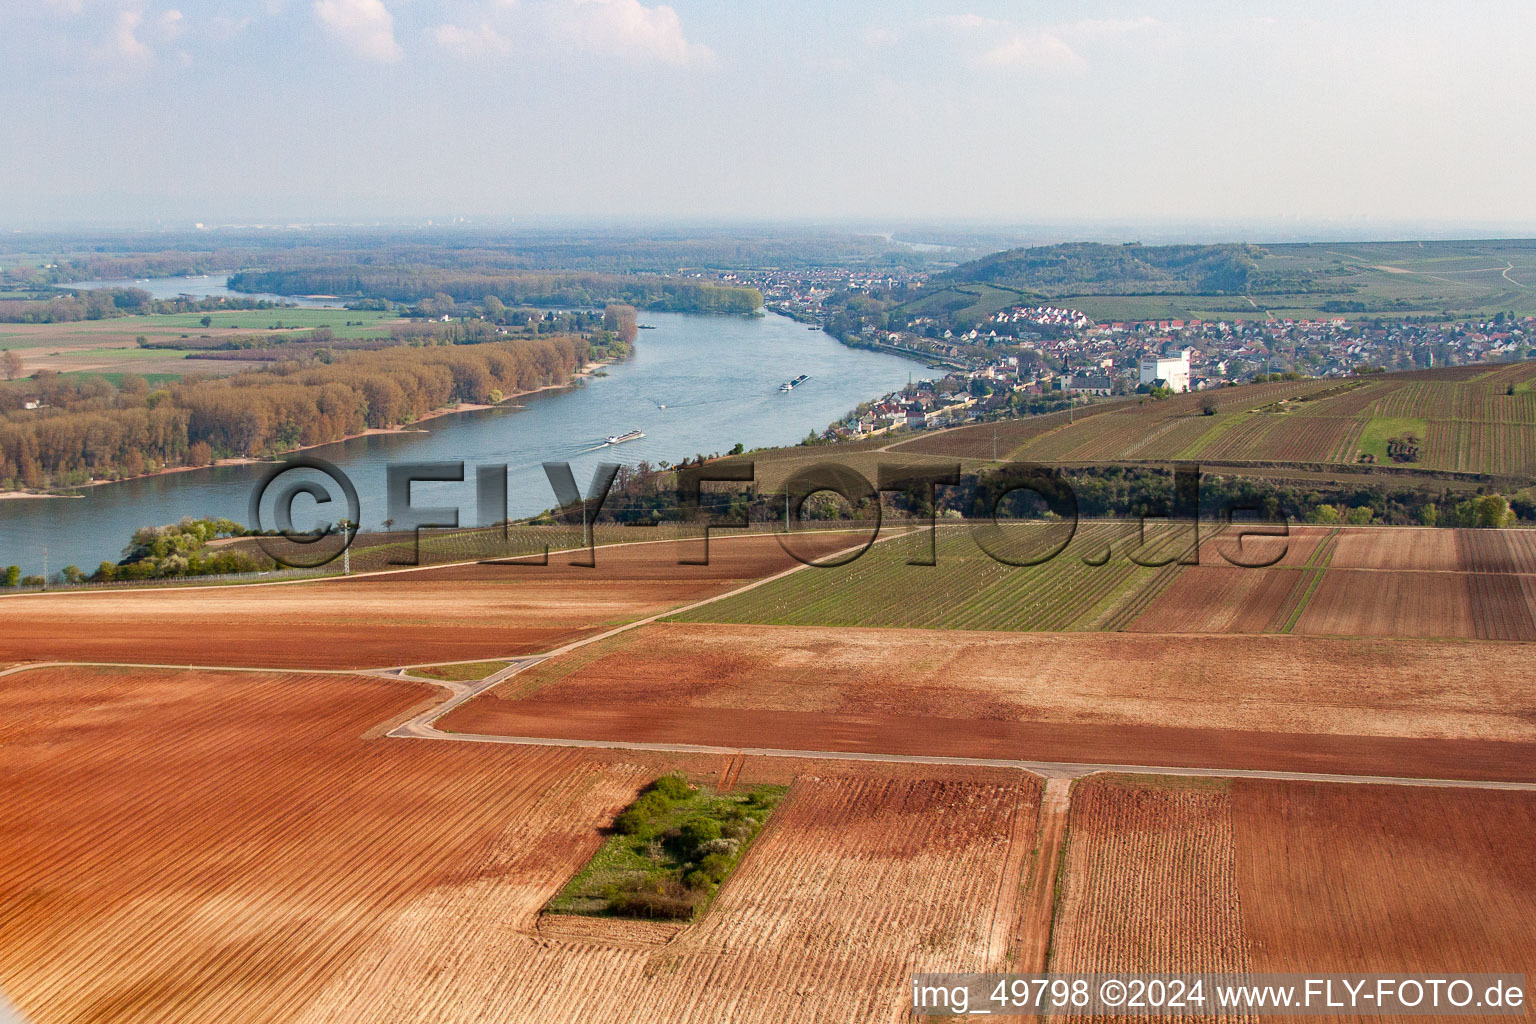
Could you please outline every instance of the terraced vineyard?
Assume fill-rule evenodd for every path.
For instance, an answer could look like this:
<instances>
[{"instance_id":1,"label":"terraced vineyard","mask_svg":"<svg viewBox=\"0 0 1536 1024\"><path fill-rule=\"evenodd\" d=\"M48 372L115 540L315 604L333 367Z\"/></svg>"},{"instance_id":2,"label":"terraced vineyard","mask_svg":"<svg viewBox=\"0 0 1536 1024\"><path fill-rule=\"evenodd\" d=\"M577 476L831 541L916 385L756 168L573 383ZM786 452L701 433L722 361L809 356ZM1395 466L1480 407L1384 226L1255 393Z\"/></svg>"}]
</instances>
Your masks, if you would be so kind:
<instances>
[{"instance_id":1,"label":"terraced vineyard","mask_svg":"<svg viewBox=\"0 0 1536 1024\"><path fill-rule=\"evenodd\" d=\"M986 459L994 457L1045 463L1196 460L1245 463L1357 464L1368 449L1378 464L1386 463L1384 440L1373 432L1391 432L1399 422L1423 423L1422 454L1415 468L1496 475L1536 475L1536 361L1519 363L1371 376L1342 381L1315 379L1251 385L1180 396L1161 401L1133 397L1091 406L1071 416L1059 413L998 424L980 424L894 444L892 451ZM1215 413L1206 415L1205 404L1214 403Z\"/></svg>"}]
</instances>

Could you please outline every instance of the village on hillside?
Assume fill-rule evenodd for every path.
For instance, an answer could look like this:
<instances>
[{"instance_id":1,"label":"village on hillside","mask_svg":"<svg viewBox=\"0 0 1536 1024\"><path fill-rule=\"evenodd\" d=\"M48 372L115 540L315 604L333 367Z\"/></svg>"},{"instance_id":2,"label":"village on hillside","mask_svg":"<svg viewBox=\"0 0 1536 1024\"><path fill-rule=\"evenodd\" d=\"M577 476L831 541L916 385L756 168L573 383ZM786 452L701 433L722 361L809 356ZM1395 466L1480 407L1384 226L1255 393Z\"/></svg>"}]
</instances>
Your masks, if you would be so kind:
<instances>
[{"instance_id":1,"label":"village on hillside","mask_svg":"<svg viewBox=\"0 0 1536 1024\"><path fill-rule=\"evenodd\" d=\"M833 334L846 344L911 355L947 372L940 379L921 381L861 406L822 433L823 440L866 437L897 430L917 430L1066 408L1077 402L1136 393L1155 395L1230 386L1281 373L1323 377L1524 359L1536 344L1536 317L1500 313L1485 319L1426 321L1422 318L1344 317L1296 319L1271 316L1256 308L1254 318L1097 321L1078 309L1052 305L1015 305L970 323L960 316L861 310L855 295L919 290L927 281L926 274L870 273L821 267L813 272L725 273L721 283L750 284L763 292L767 308Z\"/></svg>"}]
</instances>

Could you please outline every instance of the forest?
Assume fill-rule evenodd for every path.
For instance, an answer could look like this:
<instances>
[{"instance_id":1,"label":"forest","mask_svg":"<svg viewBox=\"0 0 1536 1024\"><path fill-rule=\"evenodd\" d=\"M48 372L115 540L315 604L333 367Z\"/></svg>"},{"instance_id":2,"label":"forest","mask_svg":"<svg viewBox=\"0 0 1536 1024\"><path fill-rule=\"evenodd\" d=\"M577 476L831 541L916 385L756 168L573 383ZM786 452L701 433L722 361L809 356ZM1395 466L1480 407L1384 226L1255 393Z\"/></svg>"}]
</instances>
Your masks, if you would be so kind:
<instances>
[{"instance_id":1,"label":"forest","mask_svg":"<svg viewBox=\"0 0 1536 1024\"><path fill-rule=\"evenodd\" d=\"M784 269L855 265L871 268L918 268L932 264L937 257L878 235L805 229L787 233L781 229L737 227L711 230L527 229L313 228L295 231L221 229L213 232L88 234L14 233L0 239L0 287L33 288L85 280L222 274L250 268L282 269L351 265L432 266L508 272L552 270L624 274L676 274L680 268L752 269L769 266ZM950 262L1007 246L1008 238L953 237L955 252L943 255ZM23 262L6 257L6 253L49 254Z\"/></svg>"},{"instance_id":2,"label":"forest","mask_svg":"<svg viewBox=\"0 0 1536 1024\"><path fill-rule=\"evenodd\" d=\"M1327 270L1280 271L1265 265L1266 249L1246 244L1144 246L1139 244L1109 245L1094 243L1073 243L1012 249L994 253L934 276L932 283L936 288L970 284L989 284L1045 296L1155 294L1261 294L1272 293L1351 292L1352 287L1330 279L1333 275Z\"/></svg>"},{"instance_id":3,"label":"forest","mask_svg":"<svg viewBox=\"0 0 1536 1024\"><path fill-rule=\"evenodd\" d=\"M62 294L52 298L32 300L24 299L0 300L0 323L57 323L107 319L140 315L154 315L231 310L254 310L283 308L276 302L261 300L217 297L199 299L187 298L160 300L141 289L100 289Z\"/></svg>"},{"instance_id":4,"label":"forest","mask_svg":"<svg viewBox=\"0 0 1536 1024\"><path fill-rule=\"evenodd\" d=\"M216 379L191 377L153 389L143 377L125 374L117 388L101 377L40 373L22 384L0 388L0 485L7 489L77 486L94 480L126 478L175 467L208 465L220 457L257 458L333 441L368 430L409 424L435 410L461 403L493 404L513 394L568 382L592 353L586 338L563 336L477 344L415 344L370 351L330 353L327 359L293 360Z\"/></svg>"},{"instance_id":5,"label":"forest","mask_svg":"<svg viewBox=\"0 0 1536 1024\"><path fill-rule=\"evenodd\" d=\"M719 285L700 280L652 275L621 275L562 272L511 272L492 270L356 265L352 266L260 271L246 270L230 276L229 287L235 291L297 295L329 295L345 298L379 298L401 303L415 303L442 294L457 302L480 302L492 296L504 304L543 307L589 307L617 303L661 311L751 314L762 306L762 295L754 288Z\"/></svg>"}]
</instances>

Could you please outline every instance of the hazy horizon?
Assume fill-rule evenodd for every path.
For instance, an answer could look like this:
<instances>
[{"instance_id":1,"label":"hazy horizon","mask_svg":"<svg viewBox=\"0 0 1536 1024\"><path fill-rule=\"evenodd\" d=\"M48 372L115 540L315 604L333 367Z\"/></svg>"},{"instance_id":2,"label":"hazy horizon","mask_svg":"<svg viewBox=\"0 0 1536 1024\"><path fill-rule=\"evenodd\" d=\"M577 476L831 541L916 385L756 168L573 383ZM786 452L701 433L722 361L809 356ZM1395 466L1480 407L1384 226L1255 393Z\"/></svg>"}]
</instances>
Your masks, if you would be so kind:
<instances>
[{"instance_id":1,"label":"hazy horizon","mask_svg":"<svg viewBox=\"0 0 1536 1024\"><path fill-rule=\"evenodd\" d=\"M1518 130L1536 105L1536 72L1521 50L1536 31L1536 7L1503 1L1461 11L1427 3L1303 2L1254 6L1110 0L1063 7L992 2L724 5L678 0L198 0L41 0L0 8L0 101L13 113L0 159L0 226L8 230L426 222L466 218L479 227L678 223L831 225L874 232L910 225L1005 226L1071 237L1280 240L1536 235L1536 196L1526 187L1536 139Z\"/></svg>"}]
</instances>

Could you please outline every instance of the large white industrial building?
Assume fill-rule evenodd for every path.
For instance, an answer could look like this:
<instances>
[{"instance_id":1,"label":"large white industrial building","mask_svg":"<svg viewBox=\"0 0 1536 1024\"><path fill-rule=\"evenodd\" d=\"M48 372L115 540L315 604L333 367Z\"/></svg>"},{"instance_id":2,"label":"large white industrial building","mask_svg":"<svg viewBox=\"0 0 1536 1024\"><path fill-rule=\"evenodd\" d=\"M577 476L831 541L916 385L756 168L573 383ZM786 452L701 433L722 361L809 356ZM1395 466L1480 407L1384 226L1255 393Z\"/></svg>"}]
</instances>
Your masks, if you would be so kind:
<instances>
[{"instance_id":1,"label":"large white industrial building","mask_svg":"<svg viewBox=\"0 0 1536 1024\"><path fill-rule=\"evenodd\" d=\"M1185 348L1178 355L1173 357L1152 355L1144 356L1140 365L1140 384L1152 385L1160 381L1175 392L1188 392L1191 386L1191 349Z\"/></svg>"}]
</instances>

